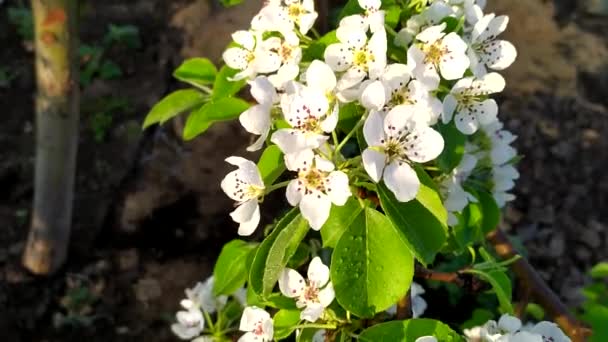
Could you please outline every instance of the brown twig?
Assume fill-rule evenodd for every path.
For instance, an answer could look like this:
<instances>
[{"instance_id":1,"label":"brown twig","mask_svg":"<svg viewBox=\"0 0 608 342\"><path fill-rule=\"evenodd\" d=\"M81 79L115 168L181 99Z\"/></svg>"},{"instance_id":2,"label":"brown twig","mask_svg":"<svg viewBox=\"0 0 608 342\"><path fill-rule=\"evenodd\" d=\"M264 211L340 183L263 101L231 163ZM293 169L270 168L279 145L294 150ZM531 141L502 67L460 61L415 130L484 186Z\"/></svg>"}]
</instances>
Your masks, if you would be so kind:
<instances>
[{"instance_id":1,"label":"brown twig","mask_svg":"<svg viewBox=\"0 0 608 342\"><path fill-rule=\"evenodd\" d=\"M473 275L461 272L465 270L454 272L440 272L429 270L417 264L415 270L415 277L417 278L455 284L459 287L469 292L476 293L487 288L488 284Z\"/></svg>"},{"instance_id":2,"label":"brown twig","mask_svg":"<svg viewBox=\"0 0 608 342\"><path fill-rule=\"evenodd\" d=\"M535 300L545 309L548 314L564 331L574 342L586 341L587 337L591 335L591 330L574 318L567 308L545 282L525 258L521 257L510 266L516 275L524 285ZM498 229L487 235L487 239L493 246L497 254L505 260L513 258L517 253L505 233Z\"/></svg>"}]
</instances>

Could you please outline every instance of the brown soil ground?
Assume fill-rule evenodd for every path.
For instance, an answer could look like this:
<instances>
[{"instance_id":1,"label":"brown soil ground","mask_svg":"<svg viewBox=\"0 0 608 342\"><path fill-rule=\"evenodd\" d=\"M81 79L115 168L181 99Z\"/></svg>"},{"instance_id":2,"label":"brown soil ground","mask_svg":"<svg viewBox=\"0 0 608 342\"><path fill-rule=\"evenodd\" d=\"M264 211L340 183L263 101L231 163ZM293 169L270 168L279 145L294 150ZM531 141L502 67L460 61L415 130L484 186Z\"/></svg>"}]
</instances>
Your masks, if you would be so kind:
<instances>
[{"instance_id":1,"label":"brown soil ground","mask_svg":"<svg viewBox=\"0 0 608 342\"><path fill-rule=\"evenodd\" d=\"M33 105L34 83L31 50L7 21L5 8L18 4L19 0L7 0L0 8L0 66L17 72L9 87L0 85L0 105L3 110L0 136L0 341L80 341L86 338L96 341L174 341L167 327L185 288L208 276L222 242L234 237L235 226L225 218L231 204L219 190L219 181L228 170L223 160L227 155L242 154L249 138L237 124L217 125L205 136L185 144L178 138L182 120L141 133L139 126L150 107L167 92L181 86L171 78L171 71L186 57L208 56L217 61L233 30L246 26L263 1L247 1L242 6L226 10L206 0L132 0L87 1L82 10L81 41L90 44L99 44L109 23L137 25L141 33L142 47L135 50L111 49L106 56L122 67L124 75L118 80L95 80L83 90L75 217L69 262L60 273L49 279L34 278L21 268L18 261L26 238L29 209L33 192ZM505 74L509 87L501 97L501 116L518 136L517 146L525 157L519 166L522 176L517 189L518 198L506 211L505 226L522 240L534 265L565 301L574 306L580 301L579 288L588 280L584 271L600 260L608 260L608 172L608 41L608 19L587 13L576 1L510 0L490 0L492 9L511 16L507 38L516 44L521 58ZM93 300L80 311L91 323L55 328L52 321L67 312L65 295L75 288L88 288ZM112 126L103 142L96 141L90 124L100 98L125 98L128 104L112 112Z\"/></svg>"}]
</instances>

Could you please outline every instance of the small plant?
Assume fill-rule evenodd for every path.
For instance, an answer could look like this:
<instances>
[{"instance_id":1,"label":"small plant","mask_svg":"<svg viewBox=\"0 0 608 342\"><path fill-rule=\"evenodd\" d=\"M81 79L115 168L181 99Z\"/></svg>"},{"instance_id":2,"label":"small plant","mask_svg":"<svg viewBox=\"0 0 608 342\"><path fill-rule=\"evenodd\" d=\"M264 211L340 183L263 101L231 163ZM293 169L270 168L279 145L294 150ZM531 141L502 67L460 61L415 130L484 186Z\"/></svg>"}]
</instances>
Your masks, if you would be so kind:
<instances>
[{"instance_id":1,"label":"small plant","mask_svg":"<svg viewBox=\"0 0 608 342\"><path fill-rule=\"evenodd\" d=\"M79 48L79 53L81 61L81 67L80 82L82 86L88 86L97 76L101 79L107 80L120 78L123 74L122 70L119 65L112 61L104 58L104 56L109 49L115 46L123 46L128 49L136 49L140 47L139 31L137 27L130 25L121 26L113 25L109 25L108 30L100 45L92 45L82 44Z\"/></svg>"},{"instance_id":2,"label":"small plant","mask_svg":"<svg viewBox=\"0 0 608 342\"><path fill-rule=\"evenodd\" d=\"M57 328L68 326L76 327L83 326L90 326L96 318L94 310L94 306L98 301L103 290L103 282L94 283L88 278L78 275L71 274L67 276L66 283L67 288L65 294L60 300L60 305L63 311L55 313L54 318L54 323Z\"/></svg>"},{"instance_id":3,"label":"small plant","mask_svg":"<svg viewBox=\"0 0 608 342\"><path fill-rule=\"evenodd\" d=\"M257 137L247 151L262 151L258 162L232 155L225 160L235 168L219 184L236 207L230 214L240 236L251 236L258 229L266 195L282 190L291 209L276 218L260 243L234 239L223 247L213 270L213 281L188 292L172 328L179 338L196 341L265 341L289 339L299 341L407 341L416 342L459 341L571 341L553 322L542 322L529 328L514 316L512 276L507 267L521 258L515 254L499 259L487 247L486 236L496 235L502 208L516 197L511 192L519 175L515 166L519 158L512 144L517 138L502 126L494 96L505 88L505 79L499 74L516 60L515 46L499 37L508 25L509 17L483 13L485 0L349 0L342 10L338 28L322 36L312 28L318 16L312 0L271 0L253 18L250 29L237 31L223 55L225 65L218 70L207 58L188 59L173 73L176 78L195 87L172 92L153 107L144 122L144 128L170 119L182 113L189 114L182 136L187 140L197 137L216 122L238 119L245 130ZM424 318L422 291L414 279L447 283L445 293L456 294L450 287L490 297L482 307L457 306L461 322L443 321L441 315ZM218 310L204 309L208 297L234 304L245 286L247 295L240 322ZM237 96L247 83L255 101L253 105ZM470 317L467 330L456 329ZM222 1L230 6L240 1ZM459 297L450 298L458 306Z\"/></svg>"}]
</instances>

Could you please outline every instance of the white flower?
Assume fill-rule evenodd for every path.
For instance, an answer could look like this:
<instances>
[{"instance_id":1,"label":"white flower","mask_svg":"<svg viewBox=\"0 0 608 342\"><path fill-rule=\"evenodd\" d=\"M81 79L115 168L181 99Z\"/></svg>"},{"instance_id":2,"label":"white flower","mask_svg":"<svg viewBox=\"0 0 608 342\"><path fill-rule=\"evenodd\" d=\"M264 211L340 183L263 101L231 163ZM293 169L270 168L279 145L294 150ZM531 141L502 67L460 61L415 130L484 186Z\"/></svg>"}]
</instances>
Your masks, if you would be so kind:
<instances>
[{"instance_id":1,"label":"white flower","mask_svg":"<svg viewBox=\"0 0 608 342\"><path fill-rule=\"evenodd\" d=\"M282 64L275 74L269 76L268 78L274 87L278 89L284 89L287 83L295 79L299 73L299 64L302 58L302 49L299 45L299 39L296 38L296 42L290 42L286 40L282 40L277 37L272 37L264 41L264 49L275 52L279 55Z\"/></svg>"},{"instance_id":2,"label":"white flower","mask_svg":"<svg viewBox=\"0 0 608 342\"><path fill-rule=\"evenodd\" d=\"M228 297L223 295L217 297L213 295L214 277L210 276L204 283L198 282L194 288L185 290L187 299L181 301L180 304L186 309L201 308L207 313L211 314L224 307L227 301Z\"/></svg>"},{"instance_id":3,"label":"white flower","mask_svg":"<svg viewBox=\"0 0 608 342\"><path fill-rule=\"evenodd\" d=\"M312 342L326 342L327 332L325 329L321 329L316 331L312 338Z\"/></svg>"},{"instance_id":4,"label":"white flower","mask_svg":"<svg viewBox=\"0 0 608 342\"><path fill-rule=\"evenodd\" d=\"M416 339L415 342L438 342L437 338L436 338L433 336L423 336Z\"/></svg>"},{"instance_id":5,"label":"white flower","mask_svg":"<svg viewBox=\"0 0 608 342\"><path fill-rule=\"evenodd\" d=\"M272 341L274 333L273 320L265 310L255 307L246 307L242 315L239 328L242 331L247 332L239 338L238 342L267 342Z\"/></svg>"},{"instance_id":6,"label":"white flower","mask_svg":"<svg viewBox=\"0 0 608 342\"><path fill-rule=\"evenodd\" d=\"M406 27L402 28L395 37L395 44L402 47L408 47L415 37L423 28L439 24L442 19L454 14L454 11L452 7L441 1L436 1L424 9L420 14L412 16L406 23Z\"/></svg>"},{"instance_id":7,"label":"white flower","mask_svg":"<svg viewBox=\"0 0 608 342\"><path fill-rule=\"evenodd\" d=\"M260 219L260 211L258 203L258 198L264 195L265 187L256 164L246 159L239 157L229 157L225 161L238 167L238 169L229 173L221 182L221 188L229 197L237 202L238 206L230 215L233 220L240 224L238 234L244 236L248 236L252 234L258 226Z\"/></svg>"},{"instance_id":8,"label":"white flower","mask_svg":"<svg viewBox=\"0 0 608 342\"><path fill-rule=\"evenodd\" d=\"M486 98L490 94L501 92L505 86L504 78L499 73L491 73L479 78L469 77L461 79L456 83L449 94L445 97L443 105L443 122L446 123L450 122L455 112L455 124L459 131L468 135L475 133L481 125L489 125L497 120L498 106L495 100Z\"/></svg>"},{"instance_id":9,"label":"white flower","mask_svg":"<svg viewBox=\"0 0 608 342\"><path fill-rule=\"evenodd\" d=\"M546 321L542 321L534 326L530 331L532 333L537 334L542 336L543 341L562 342L569 342L571 341L555 323Z\"/></svg>"},{"instance_id":10,"label":"white flower","mask_svg":"<svg viewBox=\"0 0 608 342\"><path fill-rule=\"evenodd\" d=\"M369 147L362 154L364 167L373 181L378 182L383 179L386 185L395 195L399 201L406 202L413 199L417 195L420 185L416 172L409 163L424 163L435 159L443 151L444 143L441 134L429 127L425 122L417 121L415 117L415 106L396 106L389 112L384 120L378 112L372 110L366 121L363 129L364 135Z\"/></svg>"},{"instance_id":11,"label":"white flower","mask_svg":"<svg viewBox=\"0 0 608 342\"><path fill-rule=\"evenodd\" d=\"M198 337L204 328L204 318L202 312L197 308L193 308L186 311L181 311L177 312L176 316L177 322L171 325L171 329L180 339L189 340L193 338Z\"/></svg>"},{"instance_id":12,"label":"white flower","mask_svg":"<svg viewBox=\"0 0 608 342\"><path fill-rule=\"evenodd\" d=\"M343 171L336 171L333 163L324 159L319 156L315 156L312 150L306 150L298 154L287 155L285 159L286 165L289 170L298 172L298 177L290 182L287 187L286 196L289 203L293 206L299 205L300 210L303 216L309 223L312 229L319 230L321 228L329 216L332 203L338 206L343 206L351 195L348 181L348 177Z\"/></svg>"},{"instance_id":13,"label":"white flower","mask_svg":"<svg viewBox=\"0 0 608 342\"><path fill-rule=\"evenodd\" d=\"M506 15L497 17L493 14L488 14L476 23L471 34L471 40L468 52L473 73L478 76L482 76L487 73L487 68L495 70L503 70L509 67L515 60L517 56L516 48L508 41L496 39L506 29L509 19Z\"/></svg>"},{"instance_id":14,"label":"white flower","mask_svg":"<svg viewBox=\"0 0 608 342\"><path fill-rule=\"evenodd\" d=\"M313 26L319 14L315 11L314 4L314 0L270 0L268 3L252 21L252 28L265 31L277 31L284 35L286 39L291 41L294 38L298 38L292 33L295 24L298 26L300 33L305 35Z\"/></svg>"},{"instance_id":15,"label":"white flower","mask_svg":"<svg viewBox=\"0 0 608 342\"><path fill-rule=\"evenodd\" d=\"M448 225L454 226L458 223L458 219L453 213L461 212L470 202L477 202L477 200L474 196L463 189L462 185L466 180L474 169L478 161L474 155L468 154L464 154L460 163L452 172L449 178L448 178L441 184L442 192L446 198L444 204L448 213Z\"/></svg>"},{"instance_id":16,"label":"white flower","mask_svg":"<svg viewBox=\"0 0 608 342\"><path fill-rule=\"evenodd\" d=\"M351 88L357 85L369 75L369 79L376 79L381 75L385 68L387 63L387 41L385 29L377 30L368 41L366 33L363 29L355 27L342 26L337 29L337 37L341 43L333 44L327 47L324 54L325 62L335 71L340 72L344 72L338 83L337 88L343 90Z\"/></svg>"},{"instance_id":17,"label":"white flower","mask_svg":"<svg viewBox=\"0 0 608 342\"><path fill-rule=\"evenodd\" d=\"M334 130L338 122L338 113L335 107L329 114L329 103L325 94L319 89L313 89L310 87L303 87L295 94L286 96L287 101L282 101L283 112L286 120L293 127L289 129L280 129L273 134L271 141L277 145L286 154L291 154L300 152L307 149L312 149L320 147L328 138L323 132L329 133Z\"/></svg>"},{"instance_id":18,"label":"white flower","mask_svg":"<svg viewBox=\"0 0 608 342\"><path fill-rule=\"evenodd\" d=\"M362 28L366 32L369 28L373 34L374 33L380 30L384 30L385 16L385 11L380 10L381 4L381 0L358 0L358 4L365 11L363 15L359 14L351 15L343 18L340 22L339 26L346 26Z\"/></svg>"},{"instance_id":19,"label":"white flower","mask_svg":"<svg viewBox=\"0 0 608 342\"><path fill-rule=\"evenodd\" d=\"M277 53L263 48L262 38L260 34L256 35L249 31L238 31L232 34L233 40L242 47L233 47L226 50L223 54L223 58L225 62L229 67L240 71L231 80L239 80L247 78L253 78L258 73L270 73L278 70L281 64L281 59Z\"/></svg>"},{"instance_id":20,"label":"white flower","mask_svg":"<svg viewBox=\"0 0 608 342\"><path fill-rule=\"evenodd\" d=\"M499 207L504 207L506 203L515 199L514 195L508 192L515 187L515 182L520 175L516 168L510 163L517 155L517 151L510 144L518 138L509 131L502 129L503 125L501 122L496 122L488 126L483 127L483 129L490 139L491 146L489 153L492 166L492 189L493 195Z\"/></svg>"},{"instance_id":21,"label":"white flower","mask_svg":"<svg viewBox=\"0 0 608 342\"><path fill-rule=\"evenodd\" d=\"M277 92L269 80L264 76L257 76L254 80L249 82L251 89L251 94L259 104L251 107L240 115L239 120L242 126L250 133L260 135L256 142L247 148L248 151L256 151L262 148L267 138L271 128L271 112L274 104L278 102Z\"/></svg>"},{"instance_id":22,"label":"white flower","mask_svg":"<svg viewBox=\"0 0 608 342\"><path fill-rule=\"evenodd\" d=\"M389 64L379 81L369 82L365 87L361 95L361 103L365 108L386 112L399 105L412 105L416 107L416 114L419 119L425 122L429 125L435 124L443 109L441 101L434 96L419 80L412 79L409 69L405 64Z\"/></svg>"},{"instance_id":23,"label":"white flower","mask_svg":"<svg viewBox=\"0 0 608 342\"><path fill-rule=\"evenodd\" d=\"M492 124L483 127L484 132L489 136L491 143L490 155L493 165L502 165L510 161L517 156L517 151L510 145L518 138L510 132L503 129L503 123L497 121Z\"/></svg>"},{"instance_id":24,"label":"white flower","mask_svg":"<svg viewBox=\"0 0 608 342\"><path fill-rule=\"evenodd\" d=\"M334 290L332 284L329 280L329 268L323 264L319 257L314 257L309 265L308 272L308 281L305 281L303 277L295 270L288 268L284 269L279 278L279 287L282 294L290 298L296 298L296 304L298 308L304 308L299 318L311 322L316 322L322 314L325 308L329 306L335 297Z\"/></svg>"},{"instance_id":25,"label":"white flower","mask_svg":"<svg viewBox=\"0 0 608 342\"><path fill-rule=\"evenodd\" d=\"M448 33L447 35L443 32L447 26L443 22L441 25L433 26L426 29L416 36L416 39L422 43L412 45L408 50L408 66L411 68L413 75L430 89L433 90L437 88L440 82L440 78L439 73L445 80L453 80L461 78L470 65L470 61L466 54L467 44L454 32Z\"/></svg>"}]
</instances>

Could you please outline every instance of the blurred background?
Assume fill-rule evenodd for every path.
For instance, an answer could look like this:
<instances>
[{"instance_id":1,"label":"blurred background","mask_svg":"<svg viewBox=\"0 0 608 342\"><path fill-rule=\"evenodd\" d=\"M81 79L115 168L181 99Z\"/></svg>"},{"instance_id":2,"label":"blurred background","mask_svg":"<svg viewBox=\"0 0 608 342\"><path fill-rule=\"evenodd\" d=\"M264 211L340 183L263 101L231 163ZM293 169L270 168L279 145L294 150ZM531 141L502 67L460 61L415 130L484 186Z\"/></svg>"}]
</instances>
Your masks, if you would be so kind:
<instances>
[{"instance_id":1,"label":"blurred background","mask_svg":"<svg viewBox=\"0 0 608 342\"><path fill-rule=\"evenodd\" d=\"M26 238L33 192L35 74L33 68L32 19L28 1L0 0L0 338L5 341L81 341L84 336L94 341L123 340L173 341L168 325L186 288L207 277L223 242L235 237L236 227L227 216L232 204L219 189L219 181L230 169L222 160L229 155L243 155L250 138L238 124L216 124L206 135L186 144L179 139L183 120L174 120L162 127L141 131L141 124L149 109L164 95L180 86L170 74L186 57L205 56L217 62L233 31L248 27L250 19L261 8L262 0L247 0L244 4L227 10L209 0L129 0L81 1L80 17L81 115L74 216L69 258L65 267L52 278L41 279L28 274L19 263ZM518 167L522 175L516 189L517 199L505 210L504 225L526 249L531 262L565 302L573 308L583 300L579 289L589 281L586 271L599 261L608 259L608 7L600 0L488 0L488 11L511 16L505 37L517 46L520 58L504 73L508 86L499 99L501 117L518 137L516 145L524 157Z\"/></svg>"}]
</instances>

